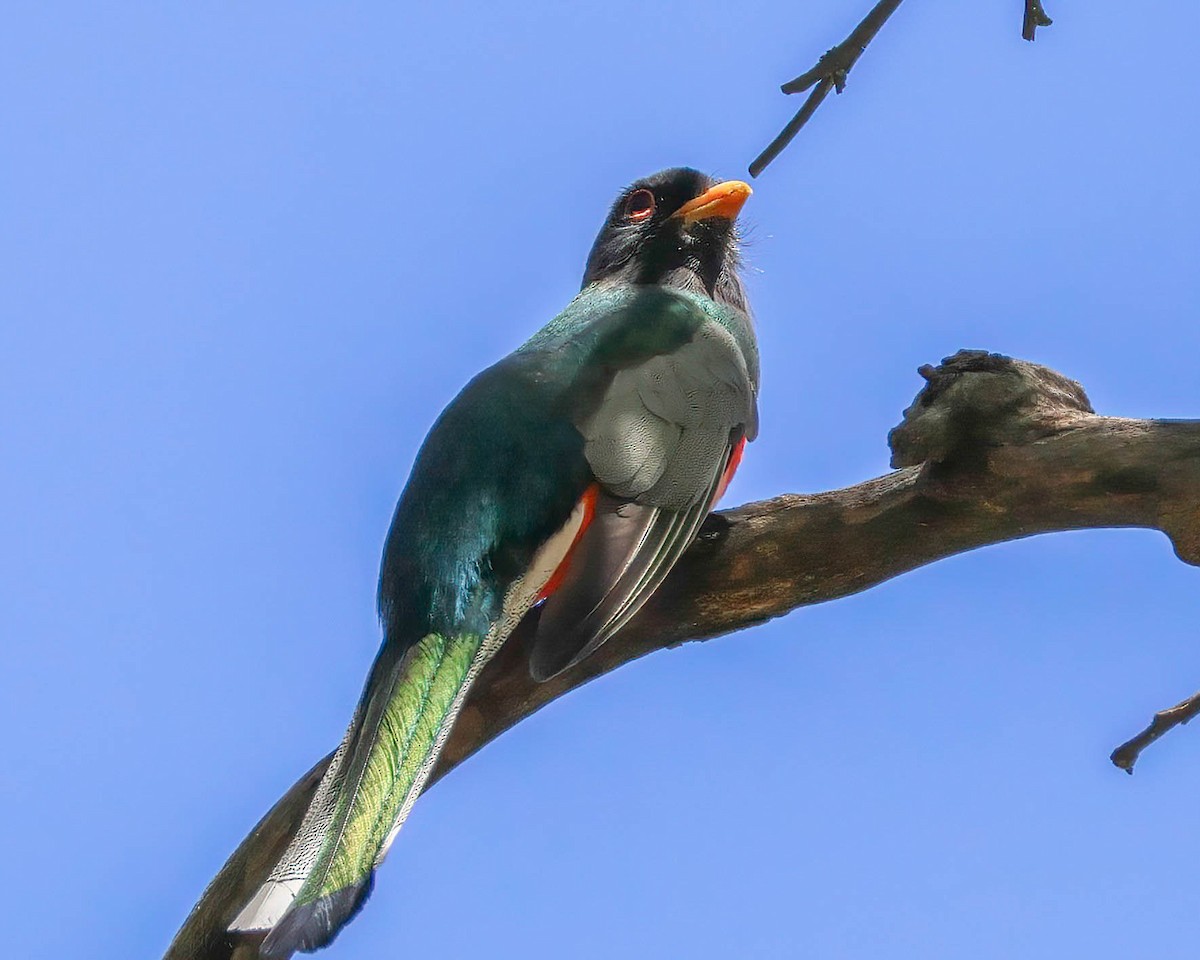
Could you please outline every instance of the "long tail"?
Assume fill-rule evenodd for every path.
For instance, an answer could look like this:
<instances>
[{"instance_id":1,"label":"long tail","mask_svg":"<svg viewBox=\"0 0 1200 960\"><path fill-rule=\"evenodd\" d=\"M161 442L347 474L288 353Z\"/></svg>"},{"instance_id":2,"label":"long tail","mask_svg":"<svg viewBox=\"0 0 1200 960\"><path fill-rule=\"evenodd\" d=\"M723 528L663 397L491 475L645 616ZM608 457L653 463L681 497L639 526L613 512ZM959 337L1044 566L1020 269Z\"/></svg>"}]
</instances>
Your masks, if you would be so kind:
<instances>
[{"instance_id":1,"label":"long tail","mask_svg":"<svg viewBox=\"0 0 1200 960\"><path fill-rule=\"evenodd\" d=\"M363 905L372 887L375 867L380 863L428 777L472 682L490 653L478 635L443 636L431 633L398 656L386 645L377 660L349 730L318 787L300 828L272 873L230 925L230 931L266 933L258 954L265 960L283 960L298 950L313 950L328 944Z\"/></svg>"}]
</instances>

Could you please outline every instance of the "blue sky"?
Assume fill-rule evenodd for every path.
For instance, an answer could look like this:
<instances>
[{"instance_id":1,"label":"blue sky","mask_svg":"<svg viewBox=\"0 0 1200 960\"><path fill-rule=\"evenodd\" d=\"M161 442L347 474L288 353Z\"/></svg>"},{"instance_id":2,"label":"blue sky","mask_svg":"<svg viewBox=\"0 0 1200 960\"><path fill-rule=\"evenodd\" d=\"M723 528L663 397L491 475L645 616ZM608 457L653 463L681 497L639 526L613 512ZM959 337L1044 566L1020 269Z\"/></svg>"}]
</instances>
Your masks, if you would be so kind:
<instances>
[{"instance_id":1,"label":"blue sky","mask_svg":"<svg viewBox=\"0 0 1200 960\"><path fill-rule=\"evenodd\" d=\"M378 557L392 507L424 431L465 380L534 331L573 295L593 235L613 194L629 179L677 163L736 177L797 106L776 91L858 21L867 1L534 3L44 4L9 10L1 44L0 307L0 715L8 754L0 778L0 883L12 956L157 957L226 855L285 787L339 739L378 641L373 605ZM1128 531L1063 534L974 552L746 633L649 657L557 702L464 765L420 803L382 871L372 903L326 956L918 958L1191 958L1200 925L1200 732L1183 729L1156 746L1131 780L1108 765L1107 752L1163 707L1200 687L1196 571L1177 562L1161 534ZM1200 7L1175 0L1138 15L1113 0L1049 4L1056 25L1023 44L1018 0L909 0L794 146L761 179L748 206L750 282L763 352L762 428L728 500L839 487L887 471L886 433L921 384L914 368L965 347L993 349L1050 365L1083 382L1100 412L1132 416L1197 417L1199 197L1195 47Z\"/></svg>"}]
</instances>

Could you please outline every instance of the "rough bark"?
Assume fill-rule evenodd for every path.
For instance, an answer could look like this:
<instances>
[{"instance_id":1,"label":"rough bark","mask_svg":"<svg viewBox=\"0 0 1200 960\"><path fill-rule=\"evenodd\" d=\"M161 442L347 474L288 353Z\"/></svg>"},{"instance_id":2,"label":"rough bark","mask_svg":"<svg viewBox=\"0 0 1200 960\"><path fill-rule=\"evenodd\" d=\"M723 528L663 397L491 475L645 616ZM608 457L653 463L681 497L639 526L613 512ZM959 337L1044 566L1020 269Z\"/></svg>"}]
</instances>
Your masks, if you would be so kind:
<instances>
[{"instance_id":1,"label":"rough bark","mask_svg":"<svg viewBox=\"0 0 1200 960\"><path fill-rule=\"evenodd\" d=\"M440 760L435 780L523 718L591 679L656 650L757 625L801 606L853 594L932 561L981 546L1049 532L1086 528L1141 527L1164 531L1182 560L1200 566L1200 421L1132 420L1095 415L1080 385L1045 367L977 351L963 351L936 367L921 368L926 385L889 436L896 472L845 489L813 495L788 494L713 515L666 583L629 626L579 666L543 685L531 681L526 666L524 632L518 632L482 674ZM324 759L290 789L230 858L195 907L168 953L168 960L254 960L254 943L232 944L223 930L279 856L325 766Z\"/></svg>"}]
</instances>

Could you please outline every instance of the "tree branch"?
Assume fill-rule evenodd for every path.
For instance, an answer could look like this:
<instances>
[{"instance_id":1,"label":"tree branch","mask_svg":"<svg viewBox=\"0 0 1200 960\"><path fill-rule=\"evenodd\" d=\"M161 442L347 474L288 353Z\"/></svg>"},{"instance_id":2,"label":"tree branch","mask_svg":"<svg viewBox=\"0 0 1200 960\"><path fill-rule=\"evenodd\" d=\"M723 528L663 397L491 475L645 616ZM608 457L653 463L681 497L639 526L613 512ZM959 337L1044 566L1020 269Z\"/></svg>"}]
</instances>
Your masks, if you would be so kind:
<instances>
[{"instance_id":1,"label":"tree branch","mask_svg":"<svg viewBox=\"0 0 1200 960\"><path fill-rule=\"evenodd\" d=\"M1024 14L1022 28L1022 38L1031 42L1036 39L1036 29L1040 26L1050 26L1053 22L1043 8L1041 0L1024 0Z\"/></svg>"},{"instance_id":2,"label":"tree branch","mask_svg":"<svg viewBox=\"0 0 1200 960\"><path fill-rule=\"evenodd\" d=\"M773 160L784 150L807 123L832 89L842 94L850 70L902 0L880 0L844 40L821 56L812 68L780 87L786 95L813 89L793 118L776 137L749 166L750 177L758 177ZM1041 0L1024 0L1022 36L1027 41L1035 40L1036 28L1054 23L1043 8Z\"/></svg>"},{"instance_id":3,"label":"tree branch","mask_svg":"<svg viewBox=\"0 0 1200 960\"><path fill-rule=\"evenodd\" d=\"M1110 757L1111 762L1131 775L1142 751L1174 727L1186 724L1200 713L1200 692L1172 707L1156 713L1148 727L1113 751Z\"/></svg>"},{"instance_id":4,"label":"tree branch","mask_svg":"<svg viewBox=\"0 0 1200 960\"><path fill-rule=\"evenodd\" d=\"M843 41L823 54L814 67L781 87L785 94L798 93L813 88L798 112L781 132L749 166L750 176L757 177L801 130L832 89L840 94L844 89L848 73L902 0L880 0L875 6Z\"/></svg>"},{"instance_id":5,"label":"tree branch","mask_svg":"<svg viewBox=\"0 0 1200 960\"><path fill-rule=\"evenodd\" d=\"M1054 531L1108 527L1143 527L1164 531L1182 560L1200 566L1200 421L1130 420L1095 415L1080 385L1047 368L992 354L968 350L919 372L928 382L889 437L896 472L845 489L813 495L790 494L713 515L663 586L624 630L574 669L541 686L530 679L526 659L526 629L514 636L482 673L439 761L436 780L520 720L587 681L653 651L753 626L799 607L849 595L933 561L977 547ZM192 912L167 955L169 960L252 960L257 954L253 942L231 943L224 929L280 855L325 767L322 760L262 820L224 866ZM1138 739L1131 756L1170 727L1191 717L1180 704Z\"/></svg>"}]
</instances>

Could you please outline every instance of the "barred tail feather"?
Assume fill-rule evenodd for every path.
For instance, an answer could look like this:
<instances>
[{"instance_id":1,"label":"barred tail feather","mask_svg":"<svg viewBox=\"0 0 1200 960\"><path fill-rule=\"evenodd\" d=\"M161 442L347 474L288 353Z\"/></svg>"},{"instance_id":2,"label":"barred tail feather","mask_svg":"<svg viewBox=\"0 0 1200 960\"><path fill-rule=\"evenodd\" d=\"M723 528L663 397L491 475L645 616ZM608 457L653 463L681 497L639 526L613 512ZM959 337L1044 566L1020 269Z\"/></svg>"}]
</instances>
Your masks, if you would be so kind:
<instances>
[{"instance_id":1,"label":"barred tail feather","mask_svg":"<svg viewBox=\"0 0 1200 960\"><path fill-rule=\"evenodd\" d=\"M375 873L373 867L364 880L308 903L296 903L286 913L260 947L259 955L262 960L283 960L296 951L309 952L328 945L340 930L354 918L366 903L374 887Z\"/></svg>"},{"instance_id":2,"label":"barred tail feather","mask_svg":"<svg viewBox=\"0 0 1200 960\"><path fill-rule=\"evenodd\" d=\"M488 656L478 635L444 636L430 633L390 664L386 647L375 667L355 720L316 797L301 831L270 877L230 927L234 930L268 932L258 951L263 960L282 960L298 950L309 951L327 945L364 904L372 887L374 873L429 776L473 680Z\"/></svg>"},{"instance_id":3,"label":"barred tail feather","mask_svg":"<svg viewBox=\"0 0 1200 960\"><path fill-rule=\"evenodd\" d=\"M590 522L598 493L595 485L586 491L561 529L537 549L525 574L510 584L498 616L485 634L430 633L408 647L386 642L373 668L353 723L318 788L298 832L268 878L229 926L228 931L263 938L258 950L261 960L284 960L297 950L312 951L328 944L363 905L372 888L373 875L429 777L476 676L546 589L561 576L561 568Z\"/></svg>"}]
</instances>

